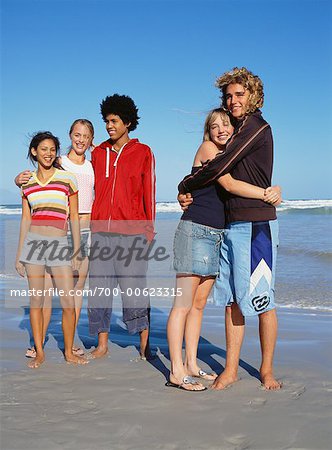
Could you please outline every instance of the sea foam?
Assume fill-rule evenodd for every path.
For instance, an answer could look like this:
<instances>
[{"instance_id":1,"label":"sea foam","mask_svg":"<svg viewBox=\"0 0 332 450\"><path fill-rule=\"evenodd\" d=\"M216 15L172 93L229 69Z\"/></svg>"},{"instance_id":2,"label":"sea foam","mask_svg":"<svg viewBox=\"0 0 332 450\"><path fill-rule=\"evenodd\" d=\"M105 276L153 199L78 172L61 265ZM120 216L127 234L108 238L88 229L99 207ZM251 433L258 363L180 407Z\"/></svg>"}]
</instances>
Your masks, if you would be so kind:
<instances>
[{"instance_id":1,"label":"sea foam","mask_svg":"<svg viewBox=\"0 0 332 450\"><path fill-rule=\"evenodd\" d=\"M281 205L277 207L277 211L282 212L282 211L291 210L318 209L321 208L328 209L332 209L332 200L284 200ZM156 207L156 211L159 213L180 213L181 211L180 205L176 202L157 202ZM20 205L0 205L0 215L16 215L21 214L22 211Z\"/></svg>"}]
</instances>

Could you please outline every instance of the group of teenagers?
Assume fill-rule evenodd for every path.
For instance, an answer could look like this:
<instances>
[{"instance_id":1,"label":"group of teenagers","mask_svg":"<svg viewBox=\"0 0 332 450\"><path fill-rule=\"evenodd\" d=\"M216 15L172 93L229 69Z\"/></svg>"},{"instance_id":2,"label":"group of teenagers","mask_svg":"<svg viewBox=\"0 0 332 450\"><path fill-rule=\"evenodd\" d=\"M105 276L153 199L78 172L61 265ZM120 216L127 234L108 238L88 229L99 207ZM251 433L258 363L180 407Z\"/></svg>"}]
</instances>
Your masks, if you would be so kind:
<instances>
[{"instance_id":1,"label":"group of teenagers","mask_svg":"<svg viewBox=\"0 0 332 450\"><path fill-rule=\"evenodd\" d=\"M50 131L37 132L29 144L28 157L36 167L35 171L26 170L15 177L15 183L21 188L22 214L15 270L27 277L30 291L30 319L34 345L26 351L30 368L38 368L45 360L44 348L52 309L52 286L60 291L65 360L71 364L84 364L107 355L114 287L120 286L124 322L130 334L140 334L140 359L152 358L149 343L150 321L150 299L143 291L147 286L147 258L132 258L129 265L126 258L115 257L112 248L127 253L134 245L144 249L153 241L155 214L155 162L151 148L128 136L139 124L138 110L133 100L125 95L114 94L105 98L100 105L109 139L97 146L93 145L94 127L88 119L76 119L69 130L70 144L68 152L60 156L60 142ZM167 324L167 335L171 365L167 386L198 393L207 389L202 380L210 381L213 389L224 389L238 380L238 370L246 316L258 316L262 360L260 368L261 383L266 389L275 390L282 386L273 373L273 360L277 334L277 319L274 300L274 285L278 235L278 226L275 207L282 201L279 186L271 186L273 159L273 140L270 126L261 115L264 97L262 80L247 69L237 67L217 78L216 85L222 92L222 106L210 111L205 120L203 140L195 155L192 170L180 183L178 197L183 213L175 233L173 266L176 273L176 295ZM204 309L213 285L215 302L225 307L226 359L225 370L220 374L204 371L196 360ZM98 337L98 345L88 353L73 343L82 305L82 292L88 275L89 282L88 313L90 335ZM101 249L98 257L88 257L92 247ZM85 156L89 148L92 156L90 163ZM185 360L182 352L185 340ZM104 258L105 252L114 257Z\"/></svg>"}]
</instances>

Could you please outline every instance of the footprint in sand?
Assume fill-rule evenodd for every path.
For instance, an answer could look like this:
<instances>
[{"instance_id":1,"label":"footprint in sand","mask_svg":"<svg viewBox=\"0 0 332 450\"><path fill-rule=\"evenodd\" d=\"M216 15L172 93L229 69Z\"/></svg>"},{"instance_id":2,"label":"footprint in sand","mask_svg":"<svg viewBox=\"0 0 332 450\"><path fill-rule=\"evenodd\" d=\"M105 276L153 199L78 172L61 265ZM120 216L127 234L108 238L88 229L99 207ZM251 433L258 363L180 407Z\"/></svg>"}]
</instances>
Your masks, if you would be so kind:
<instances>
[{"instance_id":1,"label":"footprint in sand","mask_svg":"<svg viewBox=\"0 0 332 450\"><path fill-rule=\"evenodd\" d=\"M324 382L323 385L324 390L327 392L332 392L332 383L328 382Z\"/></svg>"},{"instance_id":2,"label":"footprint in sand","mask_svg":"<svg viewBox=\"0 0 332 450\"><path fill-rule=\"evenodd\" d=\"M225 442L234 446L234 450L244 450L250 448L250 440L244 435L239 434L237 435L231 436L225 439Z\"/></svg>"},{"instance_id":3,"label":"footprint in sand","mask_svg":"<svg viewBox=\"0 0 332 450\"><path fill-rule=\"evenodd\" d=\"M291 391L291 396L293 399L297 399L298 398L303 394L305 393L306 389L306 387L304 386L302 386L300 387L292 392Z\"/></svg>"},{"instance_id":4,"label":"footprint in sand","mask_svg":"<svg viewBox=\"0 0 332 450\"><path fill-rule=\"evenodd\" d=\"M125 425L120 426L118 430L113 434L113 438L115 437L116 439L125 440L127 439L138 438L142 433L143 428L142 425L134 424L136 425L123 424Z\"/></svg>"},{"instance_id":5,"label":"footprint in sand","mask_svg":"<svg viewBox=\"0 0 332 450\"><path fill-rule=\"evenodd\" d=\"M257 410L264 406L266 404L267 400L263 398L258 398L258 397L249 401L248 405L252 408L252 409Z\"/></svg>"},{"instance_id":6,"label":"footprint in sand","mask_svg":"<svg viewBox=\"0 0 332 450\"><path fill-rule=\"evenodd\" d=\"M84 403L82 402L77 402L76 401L77 405L69 409L65 409L63 412L66 414L71 415L76 415L74 414L85 412L92 411L97 407L97 403L96 403L93 401L84 401Z\"/></svg>"},{"instance_id":7,"label":"footprint in sand","mask_svg":"<svg viewBox=\"0 0 332 450\"><path fill-rule=\"evenodd\" d=\"M285 392L289 393L292 399L297 399L306 392L306 386L302 384L294 383L287 383L286 387L285 385L282 391Z\"/></svg>"}]
</instances>

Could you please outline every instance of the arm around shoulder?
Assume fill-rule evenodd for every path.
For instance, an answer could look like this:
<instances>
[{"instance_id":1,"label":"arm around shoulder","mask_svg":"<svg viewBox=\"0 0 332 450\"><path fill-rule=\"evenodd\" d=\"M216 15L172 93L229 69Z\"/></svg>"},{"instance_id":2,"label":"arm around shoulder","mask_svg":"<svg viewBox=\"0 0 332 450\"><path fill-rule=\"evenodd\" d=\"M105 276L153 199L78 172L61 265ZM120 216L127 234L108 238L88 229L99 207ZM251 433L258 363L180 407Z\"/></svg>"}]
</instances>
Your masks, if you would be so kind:
<instances>
[{"instance_id":1,"label":"arm around shoulder","mask_svg":"<svg viewBox=\"0 0 332 450\"><path fill-rule=\"evenodd\" d=\"M14 179L14 182L19 188L24 184L28 182L31 176L31 171L28 169L24 171L19 173Z\"/></svg>"}]
</instances>

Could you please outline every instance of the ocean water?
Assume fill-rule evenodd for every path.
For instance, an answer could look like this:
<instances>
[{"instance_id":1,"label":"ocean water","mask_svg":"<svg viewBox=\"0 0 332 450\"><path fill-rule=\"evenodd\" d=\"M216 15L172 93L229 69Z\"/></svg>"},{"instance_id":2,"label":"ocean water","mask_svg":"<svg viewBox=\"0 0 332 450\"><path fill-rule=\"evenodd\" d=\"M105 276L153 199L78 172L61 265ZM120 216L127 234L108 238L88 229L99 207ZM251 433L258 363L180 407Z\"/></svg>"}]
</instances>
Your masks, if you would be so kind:
<instances>
[{"instance_id":1,"label":"ocean water","mask_svg":"<svg viewBox=\"0 0 332 450\"><path fill-rule=\"evenodd\" d=\"M332 280L331 264L332 260L332 200L297 200L295 201L285 201L278 209L278 218L280 226L280 242L277 267L276 288L276 301L279 307L298 308L305 310L332 311L332 296L331 292ZM8 293L10 289L22 289L27 287L26 280L19 277L15 272L14 263L18 238L20 217L21 210L20 205L0 205L0 285L2 296L4 296L8 306L15 303ZM161 287L161 294L165 293L164 289L174 289L174 279L175 275L172 269L172 247L174 232L182 212L176 202L159 202L157 206L157 216L156 227L157 231L156 246L164 247L168 258L161 262L150 261L149 277L149 285L156 288Z\"/></svg>"}]
</instances>

